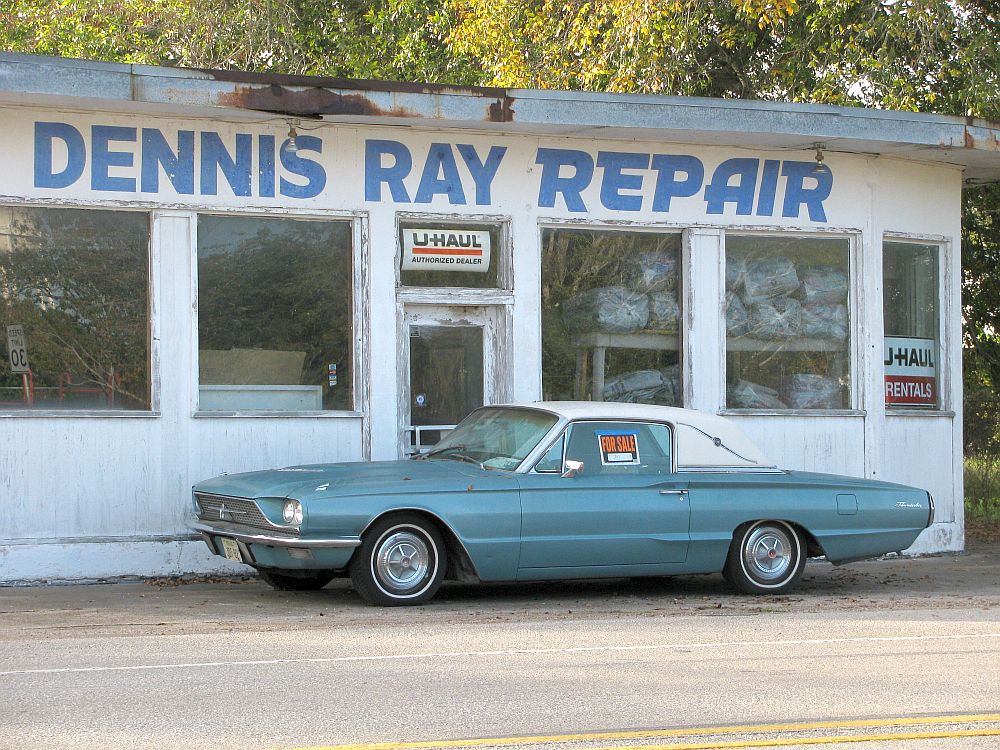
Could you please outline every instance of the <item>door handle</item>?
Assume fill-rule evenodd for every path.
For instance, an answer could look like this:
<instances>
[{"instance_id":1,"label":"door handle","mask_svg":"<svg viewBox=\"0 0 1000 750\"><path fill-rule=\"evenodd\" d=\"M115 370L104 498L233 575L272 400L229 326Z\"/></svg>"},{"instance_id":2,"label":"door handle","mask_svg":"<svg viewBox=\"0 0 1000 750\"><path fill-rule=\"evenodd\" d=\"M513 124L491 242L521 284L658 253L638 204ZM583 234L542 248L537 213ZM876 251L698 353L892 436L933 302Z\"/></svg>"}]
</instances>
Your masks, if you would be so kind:
<instances>
[{"instance_id":1,"label":"door handle","mask_svg":"<svg viewBox=\"0 0 1000 750\"><path fill-rule=\"evenodd\" d=\"M665 489L658 492L662 495L675 495L683 497L688 494L688 490L684 489Z\"/></svg>"}]
</instances>

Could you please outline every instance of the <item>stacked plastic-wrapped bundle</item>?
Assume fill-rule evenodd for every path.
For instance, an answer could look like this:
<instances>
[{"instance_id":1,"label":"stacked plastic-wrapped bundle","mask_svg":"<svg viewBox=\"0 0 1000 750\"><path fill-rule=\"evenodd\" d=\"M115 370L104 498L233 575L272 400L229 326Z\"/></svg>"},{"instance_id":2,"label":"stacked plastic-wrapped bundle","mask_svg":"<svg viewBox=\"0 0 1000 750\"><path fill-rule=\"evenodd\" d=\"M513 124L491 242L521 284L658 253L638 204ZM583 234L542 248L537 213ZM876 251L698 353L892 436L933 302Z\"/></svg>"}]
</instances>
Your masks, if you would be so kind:
<instances>
[{"instance_id":1,"label":"stacked plastic-wrapped bundle","mask_svg":"<svg viewBox=\"0 0 1000 750\"><path fill-rule=\"evenodd\" d=\"M630 259L623 274L624 286L609 286L583 291L563 303L563 318L568 330L575 332L631 333L643 330L675 333L679 327L680 310L677 298L677 258L674 252L661 251L640 253Z\"/></svg>"},{"instance_id":2,"label":"stacked plastic-wrapped bundle","mask_svg":"<svg viewBox=\"0 0 1000 750\"><path fill-rule=\"evenodd\" d=\"M768 340L784 339L799 335L801 328L801 306L799 301L789 296L799 288L800 281L794 265L791 260L782 255L747 262L742 277L742 299L748 317L747 334L753 337Z\"/></svg>"},{"instance_id":3,"label":"stacked plastic-wrapped bundle","mask_svg":"<svg viewBox=\"0 0 1000 750\"><path fill-rule=\"evenodd\" d=\"M728 292L726 296L726 328L728 336L739 337L747 335L749 331L749 316L746 307L739 295L735 292Z\"/></svg>"},{"instance_id":4,"label":"stacked plastic-wrapped bundle","mask_svg":"<svg viewBox=\"0 0 1000 750\"><path fill-rule=\"evenodd\" d=\"M844 341L848 335L848 313L847 306L843 304L804 303L801 307L801 334L806 337Z\"/></svg>"},{"instance_id":5,"label":"stacked plastic-wrapped bundle","mask_svg":"<svg viewBox=\"0 0 1000 750\"><path fill-rule=\"evenodd\" d=\"M802 307L799 301L791 297L776 297L763 300L750 306L749 311L749 334L756 338L767 340L778 340L790 338L800 335L802 331Z\"/></svg>"},{"instance_id":6,"label":"stacked plastic-wrapped bundle","mask_svg":"<svg viewBox=\"0 0 1000 750\"><path fill-rule=\"evenodd\" d=\"M799 336L818 339L845 340L848 334L848 310L847 306L848 278L844 271L827 266L816 265L804 266L800 275L790 257L778 256L746 261L727 254L727 299L726 303L727 329L730 336L749 336L765 340L779 340Z\"/></svg>"},{"instance_id":7,"label":"stacked plastic-wrapped bundle","mask_svg":"<svg viewBox=\"0 0 1000 750\"><path fill-rule=\"evenodd\" d=\"M751 305L770 299L784 297L798 290L800 281L793 262L785 256L775 256L747 262L743 280L744 302Z\"/></svg>"},{"instance_id":8,"label":"stacked plastic-wrapped bundle","mask_svg":"<svg viewBox=\"0 0 1000 750\"><path fill-rule=\"evenodd\" d=\"M802 334L809 337L837 340L845 340L848 335L848 311L847 307L848 281L847 274L841 270L825 266L811 266L803 270L802 278L803 319Z\"/></svg>"},{"instance_id":9,"label":"stacked plastic-wrapped bundle","mask_svg":"<svg viewBox=\"0 0 1000 750\"><path fill-rule=\"evenodd\" d=\"M790 376L785 395L785 399L789 407L795 409L823 409L838 408L841 404L841 388L837 379L820 375L808 373L798 373Z\"/></svg>"},{"instance_id":10,"label":"stacked plastic-wrapped bundle","mask_svg":"<svg viewBox=\"0 0 1000 750\"><path fill-rule=\"evenodd\" d=\"M677 287L677 261L676 254L672 252L648 252L636 254L632 259L631 266L631 288L639 292L645 293L674 292Z\"/></svg>"},{"instance_id":11,"label":"stacked plastic-wrapped bundle","mask_svg":"<svg viewBox=\"0 0 1000 750\"><path fill-rule=\"evenodd\" d=\"M735 384L727 386L727 404L732 408L785 409L789 407L779 398L777 391L760 384L740 379Z\"/></svg>"},{"instance_id":12,"label":"stacked plastic-wrapped bundle","mask_svg":"<svg viewBox=\"0 0 1000 750\"><path fill-rule=\"evenodd\" d=\"M679 367L675 365L661 370L640 370L621 374L608 379L605 383L602 395L605 401L659 404L675 404L680 402L680 386Z\"/></svg>"},{"instance_id":13,"label":"stacked plastic-wrapped bundle","mask_svg":"<svg viewBox=\"0 0 1000 750\"><path fill-rule=\"evenodd\" d=\"M646 328L649 320L649 299L646 294L635 292L620 286L610 286L588 290L580 293L563 303L562 316L567 329L576 332L632 333Z\"/></svg>"},{"instance_id":14,"label":"stacked plastic-wrapped bundle","mask_svg":"<svg viewBox=\"0 0 1000 750\"><path fill-rule=\"evenodd\" d=\"M649 299L649 314L648 329L659 332L675 333L679 328L680 310L675 292L653 292L648 295Z\"/></svg>"},{"instance_id":15,"label":"stacked plastic-wrapped bundle","mask_svg":"<svg viewBox=\"0 0 1000 750\"><path fill-rule=\"evenodd\" d=\"M827 265L803 264L797 268L792 259L779 255L749 260L726 254L726 329L730 337L748 337L764 341L779 342L794 338L843 342L849 336L848 291L849 279L845 271ZM727 388L727 403L736 408L792 408L803 409L836 408L842 405L842 388L837 378L806 372L783 376L780 391L741 378Z\"/></svg>"},{"instance_id":16,"label":"stacked plastic-wrapped bundle","mask_svg":"<svg viewBox=\"0 0 1000 750\"><path fill-rule=\"evenodd\" d=\"M647 294L649 298L650 313L647 329L652 331L673 333L678 329L680 313L677 297L677 261L676 254L672 252L649 252L638 254L632 258L630 275L631 281L630 287L634 291Z\"/></svg>"}]
</instances>

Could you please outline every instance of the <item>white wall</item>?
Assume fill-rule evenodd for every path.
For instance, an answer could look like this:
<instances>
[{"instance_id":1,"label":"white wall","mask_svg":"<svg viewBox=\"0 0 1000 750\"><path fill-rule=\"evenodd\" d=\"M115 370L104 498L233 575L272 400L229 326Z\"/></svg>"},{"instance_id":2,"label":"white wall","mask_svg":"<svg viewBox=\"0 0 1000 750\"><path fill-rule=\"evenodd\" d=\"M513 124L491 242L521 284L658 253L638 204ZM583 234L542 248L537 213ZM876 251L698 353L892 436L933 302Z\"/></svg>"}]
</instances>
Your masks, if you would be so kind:
<instances>
[{"instance_id":1,"label":"white wall","mask_svg":"<svg viewBox=\"0 0 1000 750\"><path fill-rule=\"evenodd\" d=\"M601 168L583 195L589 210L583 214L567 210L560 200L554 208L538 208L538 147L599 151L696 155L705 165L707 181L718 164L732 157L810 161L814 152L744 150L737 146L701 147L611 140L599 143L562 138L388 128L363 129L331 125L301 133L322 138L323 154L307 154L323 165L328 181L320 196L304 199L234 196L220 177L219 196L177 195L162 174L159 194L92 191L87 174L66 189L37 188L32 182L35 121L68 122L86 136L92 124L159 128L170 142L179 129L218 132L227 143L239 132L283 138L288 127L281 119L251 125L105 113L65 113L13 107L1 110L0 151L7 165L0 176L0 203L139 207L153 211L152 262L154 413L144 415L48 416L0 413L0 580L93 577L206 570L221 564L196 542L183 542L191 483L216 474L307 462L395 458L398 444L398 335L394 262L397 211L494 217L508 223L514 257L513 366L513 398L524 401L540 397L539 227L558 222L685 229L685 275L695 291L687 296L685 366L687 404L711 411L724 407L724 330L718 299L723 287L724 229L750 228L850 236L854 245L854 410L834 415L752 415L735 417L758 439L763 449L786 467L881 478L929 487L938 503L938 523L917 542L916 552L962 548L960 310L958 297L961 175L958 169L832 152L825 157L836 178L823 221L781 217L782 190L776 194L777 216L737 216L731 204L723 215L709 215L700 196L673 200L669 214L651 211L652 173L645 172L642 210L629 212L604 208L599 197ZM194 279L196 212L263 210L301 215L351 217L357 222L360 293L366 316L356 327L361 381L357 413L316 416L196 416L197 354ZM941 243L944 249L945 409L935 415L886 417L882 393L881 240L885 231ZM475 205L475 184L459 158L457 162L468 202L456 206L440 195L428 204L365 200L363 170L366 138L404 142L414 159L414 171L404 182L412 200L417 190L422 162L432 143L472 144L482 157L495 145L507 147L488 205ZM111 168L111 175L138 176L136 166ZM114 148L138 153L139 145L118 143Z\"/></svg>"}]
</instances>

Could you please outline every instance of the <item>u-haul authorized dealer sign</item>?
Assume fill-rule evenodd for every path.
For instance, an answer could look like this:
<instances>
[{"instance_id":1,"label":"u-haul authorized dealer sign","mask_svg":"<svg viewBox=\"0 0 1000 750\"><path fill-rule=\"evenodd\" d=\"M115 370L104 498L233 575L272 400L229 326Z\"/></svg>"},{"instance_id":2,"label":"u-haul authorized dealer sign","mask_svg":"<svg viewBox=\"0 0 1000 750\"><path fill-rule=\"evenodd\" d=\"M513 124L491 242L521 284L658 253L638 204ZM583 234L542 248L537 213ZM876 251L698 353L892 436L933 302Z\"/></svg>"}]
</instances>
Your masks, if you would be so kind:
<instances>
[{"instance_id":1,"label":"u-haul authorized dealer sign","mask_svg":"<svg viewBox=\"0 0 1000 750\"><path fill-rule=\"evenodd\" d=\"M403 231L403 247L402 270L439 270L486 273L489 269L491 255L490 234L486 231L471 231L455 229L408 229Z\"/></svg>"},{"instance_id":2,"label":"u-haul authorized dealer sign","mask_svg":"<svg viewBox=\"0 0 1000 750\"><path fill-rule=\"evenodd\" d=\"M884 362L885 370L885 401L886 405L935 406L937 402L937 392L936 343L933 339L900 337L886 337Z\"/></svg>"}]
</instances>

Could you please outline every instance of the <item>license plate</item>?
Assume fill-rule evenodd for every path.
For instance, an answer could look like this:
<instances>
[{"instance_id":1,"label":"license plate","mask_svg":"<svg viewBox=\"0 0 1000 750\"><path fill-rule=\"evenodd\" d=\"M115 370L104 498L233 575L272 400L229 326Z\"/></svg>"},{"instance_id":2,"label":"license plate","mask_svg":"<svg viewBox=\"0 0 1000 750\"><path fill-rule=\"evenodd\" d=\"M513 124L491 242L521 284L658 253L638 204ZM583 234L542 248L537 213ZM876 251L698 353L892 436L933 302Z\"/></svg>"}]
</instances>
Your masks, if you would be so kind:
<instances>
[{"instance_id":1,"label":"license plate","mask_svg":"<svg viewBox=\"0 0 1000 750\"><path fill-rule=\"evenodd\" d=\"M229 538L221 537L224 555L227 559L239 562L243 562L243 560L239 546L235 540Z\"/></svg>"}]
</instances>

